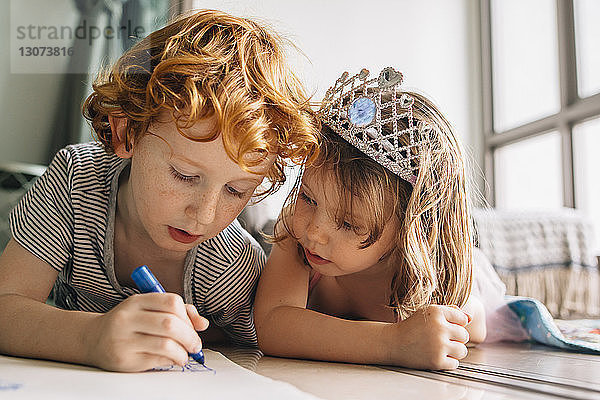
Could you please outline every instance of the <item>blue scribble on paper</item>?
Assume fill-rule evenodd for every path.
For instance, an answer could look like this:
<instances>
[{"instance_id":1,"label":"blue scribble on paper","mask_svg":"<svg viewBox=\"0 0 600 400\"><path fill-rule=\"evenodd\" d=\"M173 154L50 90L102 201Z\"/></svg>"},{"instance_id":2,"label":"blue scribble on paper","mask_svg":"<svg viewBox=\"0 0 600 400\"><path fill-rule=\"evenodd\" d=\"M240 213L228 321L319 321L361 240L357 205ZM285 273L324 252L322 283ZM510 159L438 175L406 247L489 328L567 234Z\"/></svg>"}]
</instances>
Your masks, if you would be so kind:
<instances>
[{"instance_id":1,"label":"blue scribble on paper","mask_svg":"<svg viewBox=\"0 0 600 400\"><path fill-rule=\"evenodd\" d=\"M157 371L170 371L191 372L213 372L213 374L216 374L216 370L215 370L197 362L190 357L187 364L183 367L174 365L162 367L153 368L152 370Z\"/></svg>"},{"instance_id":2,"label":"blue scribble on paper","mask_svg":"<svg viewBox=\"0 0 600 400\"><path fill-rule=\"evenodd\" d=\"M1 379L0 381L0 391L11 391L20 389L23 385L24 384L18 383L11 383L3 382Z\"/></svg>"}]
</instances>

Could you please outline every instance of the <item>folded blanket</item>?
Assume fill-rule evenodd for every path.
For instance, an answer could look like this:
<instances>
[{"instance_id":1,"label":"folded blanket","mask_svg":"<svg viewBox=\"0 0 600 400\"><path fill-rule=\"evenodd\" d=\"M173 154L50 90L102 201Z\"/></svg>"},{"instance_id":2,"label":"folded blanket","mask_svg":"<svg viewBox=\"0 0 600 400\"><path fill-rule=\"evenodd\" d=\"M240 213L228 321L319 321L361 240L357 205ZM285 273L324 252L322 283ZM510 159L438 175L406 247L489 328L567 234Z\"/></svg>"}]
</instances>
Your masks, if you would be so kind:
<instances>
[{"instance_id":1,"label":"folded blanket","mask_svg":"<svg viewBox=\"0 0 600 400\"><path fill-rule=\"evenodd\" d=\"M595 354L600 355L600 320L572 320L566 321L554 320L546 307L538 300L531 298L512 296L506 296L508 302L507 305L519 318L523 327L529 336L529 340L546 345L558 348L582 353Z\"/></svg>"},{"instance_id":2,"label":"folded blanket","mask_svg":"<svg viewBox=\"0 0 600 400\"><path fill-rule=\"evenodd\" d=\"M518 296L533 297L543 302L553 316L565 318L597 318L600 314L600 274L594 249L593 226L587 217L578 210L564 209L553 211L513 211L489 209L475 209L473 213L478 245L492 265L505 285L507 294Z\"/></svg>"}]
</instances>

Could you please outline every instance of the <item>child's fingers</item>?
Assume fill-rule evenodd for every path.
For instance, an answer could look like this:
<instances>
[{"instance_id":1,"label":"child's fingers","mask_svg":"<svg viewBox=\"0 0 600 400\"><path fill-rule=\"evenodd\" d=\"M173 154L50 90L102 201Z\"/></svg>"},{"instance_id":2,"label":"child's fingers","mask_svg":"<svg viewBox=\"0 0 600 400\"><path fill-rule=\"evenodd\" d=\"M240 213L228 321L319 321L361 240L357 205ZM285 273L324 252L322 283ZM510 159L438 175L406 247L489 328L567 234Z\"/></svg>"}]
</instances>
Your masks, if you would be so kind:
<instances>
[{"instance_id":1,"label":"child's fingers","mask_svg":"<svg viewBox=\"0 0 600 400\"><path fill-rule=\"evenodd\" d=\"M470 324L473 318L471 314L468 313L463 310L463 312L464 312L468 319L467 325Z\"/></svg>"},{"instance_id":2,"label":"child's fingers","mask_svg":"<svg viewBox=\"0 0 600 400\"><path fill-rule=\"evenodd\" d=\"M463 344L458 342L451 342L451 343L448 350L448 357L458 360L460 360L464 358L468 355L468 351L467 347Z\"/></svg>"},{"instance_id":3,"label":"child's fingers","mask_svg":"<svg viewBox=\"0 0 600 400\"><path fill-rule=\"evenodd\" d=\"M171 313L159 312L142 312L137 320L136 332L147 335L154 336L158 338L167 338L179 344L181 348L190 353L197 353L202 347L202 342L198 335L189 322L185 322Z\"/></svg>"},{"instance_id":4,"label":"child's fingers","mask_svg":"<svg viewBox=\"0 0 600 400\"><path fill-rule=\"evenodd\" d=\"M166 359L167 362L161 361L151 365L150 368L158 366L173 365L185 365L188 361L189 357L188 352L173 340L168 338L150 335L140 334L136 340L139 353L140 354L150 355L156 358L161 358Z\"/></svg>"},{"instance_id":5,"label":"child's fingers","mask_svg":"<svg viewBox=\"0 0 600 400\"><path fill-rule=\"evenodd\" d=\"M188 316L188 312L181 296L173 293L148 293L144 294L133 296L141 305L140 306L143 310L168 313L174 314L183 321L191 325L191 322Z\"/></svg>"},{"instance_id":6,"label":"child's fingers","mask_svg":"<svg viewBox=\"0 0 600 400\"><path fill-rule=\"evenodd\" d=\"M195 331L203 331L207 329L209 325L209 321L204 317L200 316L195 306L191 304L187 304L185 305L187 312L188 316L194 327Z\"/></svg>"},{"instance_id":7,"label":"child's fingers","mask_svg":"<svg viewBox=\"0 0 600 400\"><path fill-rule=\"evenodd\" d=\"M460 308L448 306L443 308L445 317L448 322L462 326L466 326L469 322L467 314L463 312Z\"/></svg>"},{"instance_id":8,"label":"child's fingers","mask_svg":"<svg viewBox=\"0 0 600 400\"><path fill-rule=\"evenodd\" d=\"M468 331L463 327L457 324L452 324L450 330L450 335L449 340L454 341L461 343L466 344L469 340L470 339Z\"/></svg>"},{"instance_id":9,"label":"child's fingers","mask_svg":"<svg viewBox=\"0 0 600 400\"><path fill-rule=\"evenodd\" d=\"M448 356L447 356L445 361L445 365L440 368L442 370L450 370L457 369L459 365L459 363L458 359Z\"/></svg>"},{"instance_id":10,"label":"child's fingers","mask_svg":"<svg viewBox=\"0 0 600 400\"><path fill-rule=\"evenodd\" d=\"M451 307L461 311L467 316L468 320L468 325L472 320L472 315L456 305L451 305L448 307Z\"/></svg>"}]
</instances>

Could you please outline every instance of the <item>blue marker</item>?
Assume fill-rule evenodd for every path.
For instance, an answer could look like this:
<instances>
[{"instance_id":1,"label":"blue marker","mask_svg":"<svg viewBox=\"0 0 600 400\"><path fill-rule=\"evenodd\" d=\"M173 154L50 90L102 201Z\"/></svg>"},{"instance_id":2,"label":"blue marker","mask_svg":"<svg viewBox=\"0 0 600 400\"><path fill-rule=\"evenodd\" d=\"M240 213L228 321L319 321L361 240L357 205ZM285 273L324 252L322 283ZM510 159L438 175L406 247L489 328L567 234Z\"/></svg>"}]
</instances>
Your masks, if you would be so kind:
<instances>
[{"instance_id":1,"label":"blue marker","mask_svg":"<svg viewBox=\"0 0 600 400\"><path fill-rule=\"evenodd\" d=\"M152 273L146 265L142 265L134 270L131 275L132 278L139 290L143 293L165 293L164 289L160 283ZM190 355L194 360L203 365L204 365L204 355L202 349L197 353L190 353Z\"/></svg>"}]
</instances>

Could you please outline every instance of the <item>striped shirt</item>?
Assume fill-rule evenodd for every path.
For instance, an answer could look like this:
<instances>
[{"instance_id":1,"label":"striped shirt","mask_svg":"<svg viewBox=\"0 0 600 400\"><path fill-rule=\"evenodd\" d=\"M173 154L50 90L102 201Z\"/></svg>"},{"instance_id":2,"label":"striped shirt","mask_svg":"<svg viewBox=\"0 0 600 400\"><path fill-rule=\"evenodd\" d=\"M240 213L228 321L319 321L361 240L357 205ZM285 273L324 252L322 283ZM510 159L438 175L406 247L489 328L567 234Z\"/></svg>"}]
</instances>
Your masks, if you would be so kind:
<instances>
[{"instance_id":1,"label":"striped shirt","mask_svg":"<svg viewBox=\"0 0 600 400\"><path fill-rule=\"evenodd\" d=\"M12 211L9 218L12 235L17 242L37 257L49 264L59 272L53 291L55 304L63 309L97 312L107 312L129 296L140 292L135 288L121 286L116 278L113 261L114 224L119 177L130 161L106 153L97 142L69 146L59 151L48 168ZM237 344L255 346L257 342L252 315L252 302L258 279L266 258L260 246L236 220L217 235L201 243L188 252L184 268L184 302L195 305L199 313L218 326Z\"/></svg>"}]
</instances>

